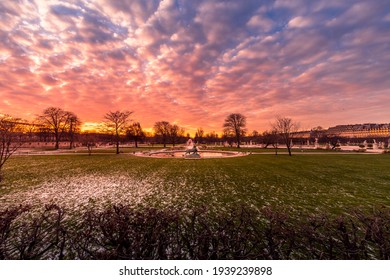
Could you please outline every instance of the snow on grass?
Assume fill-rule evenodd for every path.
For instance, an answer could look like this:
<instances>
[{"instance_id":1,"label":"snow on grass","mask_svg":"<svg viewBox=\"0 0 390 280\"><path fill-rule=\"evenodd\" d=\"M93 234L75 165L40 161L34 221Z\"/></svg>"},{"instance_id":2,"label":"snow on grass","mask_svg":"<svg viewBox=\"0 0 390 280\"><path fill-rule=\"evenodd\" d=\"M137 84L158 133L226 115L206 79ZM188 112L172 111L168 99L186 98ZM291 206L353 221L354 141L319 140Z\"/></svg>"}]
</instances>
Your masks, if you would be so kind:
<instances>
[{"instance_id":1,"label":"snow on grass","mask_svg":"<svg viewBox=\"0 0 390 280\"><path fill-rule=\"evenodd\" d=\"M147 197L152 196L160 182L159 177L150 178L147 180L139 180L123 175L113 176L88 175L80 176L70 177L53 181L49 181L28 189L11 193L1 197L1 209L22 204L27 205L40 206L53 203L72 211L78 211L88 206L92 206L96 208L101 208L109 204L127 204L134 207L142 203Z\"/></svg>"},{"instance_id":2,"label":"snow on grass","mask_svg":"<svg viewBox=\"0 0 390 280\"><path fill-rule=\"evenodd\" d=\"M91 174L70 176L56 180L50 179L38 185L8 193L0 197L0 210L19 205L31 205L38 213L44 205L55 204L66 210L69 215L77 215L91 208L98 211L105 209L107 206L121 204L136 208L153 207L163 209L178 210L184 212L190 211L195 207L207 206L212 213L225 212L230 201L229 197L238 195L229 177L216 171L206 176L195 176L187 174L181 174L166 179L164 168L157 172L151 172L148 176L139 178L121 173L110 175Z\"/></svg>"},{"instance_id":3,"label":"snow on grass","mask_svg":"<svg viewBox=\"0 0 390 280\"><path fill-rule=\"evenodd\" d=\"M104 175L96 174L69 176L55 180L48 180L43 183L25 189L21 189L4 195L0 197L0 210L19 205L30 205L34 208L38 209L47 204L55 204L65 209L69 213L78 213L83 211L92 207L96 210L103 210L107 205L124 204L134 208L141 207L153 207L175 209L185 211L198 203L201 205L206 203L213 208L221 210L225 209L222 192L230 194L235 191L230 188L224 176L218 175L214 176L210 186L205 186L204 182L196 180L194 177L180 176L166 179L161 172L154 172L143 178L136 178L120 173L112 175Z\"/></svg>"}]
</instances>

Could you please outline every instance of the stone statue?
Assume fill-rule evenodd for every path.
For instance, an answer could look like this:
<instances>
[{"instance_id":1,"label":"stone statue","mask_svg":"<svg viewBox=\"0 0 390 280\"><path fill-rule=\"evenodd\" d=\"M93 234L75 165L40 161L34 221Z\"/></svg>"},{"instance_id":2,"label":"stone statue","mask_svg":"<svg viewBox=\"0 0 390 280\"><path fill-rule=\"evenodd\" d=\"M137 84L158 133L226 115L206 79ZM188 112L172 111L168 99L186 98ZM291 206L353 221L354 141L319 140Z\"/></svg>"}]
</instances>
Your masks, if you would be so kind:
<instances>
[{"instance_id":1,"label":"stone statue","mask_svg":"<svg viewBox=\"0 0 390 280\"><path fill-rule=\"evenodd\" d=\"M189 149L185 150L185 155L197 155L198 153L198 151L195 144L191 149Z\"/></svg>"}]
</instances>

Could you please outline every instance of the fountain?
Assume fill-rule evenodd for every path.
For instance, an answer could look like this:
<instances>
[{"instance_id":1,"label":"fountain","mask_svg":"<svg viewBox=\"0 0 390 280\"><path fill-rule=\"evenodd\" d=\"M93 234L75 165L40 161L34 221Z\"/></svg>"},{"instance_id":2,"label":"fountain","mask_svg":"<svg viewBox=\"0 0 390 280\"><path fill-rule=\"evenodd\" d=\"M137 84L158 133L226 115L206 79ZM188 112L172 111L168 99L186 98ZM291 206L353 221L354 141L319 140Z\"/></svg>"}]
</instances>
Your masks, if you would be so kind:
<instances>
[{"instance_id":1,"label":"fountain","mask_svg":"<svg viewBox=\"0 0 390 280\"><path fill-rule=\"evenodd\" d=\"M171 150L166 150L143 152L136 153L133 155L142 157L165 158L200 159L220 158L235 157L249 155L246 153L239 152L233 151L209 150L200 150L194 143L192 139L189 139L186 144L181 147L176 148Z\"/></svg>"},{"instance_id":2,"label":"fountain","mask_svg":"<svg viewBox=\"0 0 390 280\"><path fill-rule=\"evenodd\" d=\"M200 158L200 153L199 155L198 150L195 144L194 145L192 139L189 139L187 142L187 149L185 150L185 154L182 156L185 158Z\"/></svg>"},{"instance_id":3,"label":"fountain","mask_svg":"<svg viewBox=\"0 0 390 280\"><path fill-rule=\"evenodd\" d=\"M193 141L191 138L187 140L186 144L187 148L192 148L194 145Z\"/></svg>"}]
</instances>

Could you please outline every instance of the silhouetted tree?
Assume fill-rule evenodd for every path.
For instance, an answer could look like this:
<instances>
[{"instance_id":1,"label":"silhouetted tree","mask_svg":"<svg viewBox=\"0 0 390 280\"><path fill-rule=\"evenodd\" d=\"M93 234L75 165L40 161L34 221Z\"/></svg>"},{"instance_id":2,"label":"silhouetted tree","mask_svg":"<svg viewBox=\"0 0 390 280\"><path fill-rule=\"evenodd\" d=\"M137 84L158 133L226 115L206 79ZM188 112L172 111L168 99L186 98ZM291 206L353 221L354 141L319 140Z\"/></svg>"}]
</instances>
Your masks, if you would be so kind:
<instances>
[{"instance_id":1,"label":"silhouetted tree","mask_svg":"<svg viewBox=\"0 0 390 280\"><path fill-rule=\"evenodd\" d=\"M255 143L259 141L260 135L258 131L257 130L253 130L251 134L249 135L248 139L251 141L255 142Z\"/></svg>"},{"instance_id":2,"label":"silhouetted tree","mask_svg":"<svg viewBox=\"0 0 390 280\"><path fill-rule=\"evenodd\" d=\"M334 135L329 135L331 136L325 136L324 139L331 147L332 150L335 149L340 146L340 144L343 139L342 137Z\"/></svg>"},{"instance_id":3,"label":"silhouetted tree","mask_svg":"<svg viewBox=\"0 0 390 280\"><path fill-rule=\"evenodd\" d=\"M114 112L110 111L110 112L104 115L104 119L106 120L105 125L109 132L110 131L114 136L114 137L116 145L116 154L120 154L119 153L120 135L124 134L128 126L128 122L130 121L129 117L134 112L126 111L119 111L119 110Z\"/></svg>"},{"instance_id":4,"label":"silhouetted tree","mask_svg":"<svg viewBox=\"0 0 390 280\"><path fill-rule=\"evenodd\" d=\"M204 134L204 130L202 128L198 128L195 134L195 139L194 137L195 142L203 143L201 142L203 142Z\"/></svg>"},{"instance_id":5,"label":"silhouetted tree","mask_svg":"<svg viewBox=\"0 0 390 280\"><path fill-rule=\"evenodd\" d=\"M80 119L73 113L72 112L68 112L68 133L70 145L69 146L70 149L74 148L75 135L79 132L81 123Z\"/></svg>"},{"instance_id":6,"label":"silhouetted tree","mask_svg":"<svg viewBox=\"0 0 390 280\"><path fill-rule=\"evenodd\" d=\"M2 169L7 160L15 153L18 148L22 146L23 142L22 143L21 133L22 127L20 124L20 118L15 118L9 115L0 115L0 182L2 179Z\"/></svg>"},{"instance_id":7,"label":"silhouetted tree","mask_svg":"<svg viewBox=\"0 0 390 280\"><path fill-rule=\"evenodd\" d=\"M59 143L66 132L68 132L70 122L70 118L77 117L75 114L56 107L49 107L43 111L42 115L38 115L38 120L40 124L48 128L49 131L53 133L55 140L55 149L59 149Z\"/></svg>"},{"instance_id":8,"label":"silhouetted tree","mask_svg":"<svg viewBox=\"0 0 390 280\"><path fill-rule=\"evenodd\" d=\"M185 132L184 128L182 128L175 124L171 125L169 125L169 134L173 147L174 147L177 142L178 144L179 139L182 137L184 137Z\"/></svg>"},{"instance_id":9,"label":"silhouetted tree","mask_svg":"<svg viewBox=\"0 0 390 280\"><path fill-rule=\"evenodd\" d=\"M141 139L145 138L145 133L142 128L139 122L134 122L128 127L126 133L129 139L133 140L135 144L135 147L138 148L138 143Z\"/></svg>"},{"instance_id":10,"label":"silhouetted tree","mask_svg":"<svg viewBox=\"0 0 390 280\"><path fill-rule=\"evenodd\" d=\"M273 130L277 132L281 140L286 146L288 150L289 155L291 156L292 138L292 133L297 131L299 125L290 118L278 116L277 118L276 116L276 121L273 125Z\"/></svg>"},{"instance_id":11,"label":"silhouetted tree","mask_svg":"<svg viewBox=\"0 0 390 280\"><path fill-rule=\"evenodd\" d=\"M274 131L264 131L261 136L262 142L264 146L264 148L268 148L269 145L274 145L276 139Z\"/></svg>"},{"instance_id":12,"label":"silhouetted tree","mask_svg":"<svg viewBox=\"0 0 390 280\"><path fill-rule=\"evenodd\" d=\"M82 136L82 145L86 147L87 147L89 157L92 153L92 149L97 146L97 139L96 134L88 133L86 133L80 136Z\"/></svg>"},{"instance_id":13,"label":"silhouetted tree","mask_svg":"<svg viewBox=\"0 0 390 280\"><path fill-rule=\"evenodd\" d=\"M278 153L279 138L280 138L278 131L274 129L270 132L268 138L269 136L269 140L273 147L274 147L275 151L275 155L279 154Z\"/></svg>"},{"instance_id":14,"label":"silhouetted tree","mask_svg":"<svg viewBox=\"0 0 390 280\"><path fill-rule=\"evenodd\" d=\"M161 137L162 142L165 148L170 134L170 123L166 121L159 121L154 124L154 131L156 136Z\"/></svg>"},{"instance_id":15,"label":"silhouetted tree","mask_svg":"<svg viewBox=\"0 0 390 280\"><path fill-rule=\"evenodd\" d=\"M232 135L235 139L237 143L237 147L240 148L241 137L245 135L246 131L246 117L241 114L230 114L225 120L223 127L224 127L224 132L228 135Z\"/></svg>"},{"instance_id":16,"label":"silhouetted tree","mask_svg":"<svg viewBox=\"0 0 390 280\"><path fill-rule=\"evenodd\" d=\"M233 141L234 143L233 136L234 138L233 134L228 132L229 131L224 130L222 135L221 138L223 142L228 143L228 144L231 148L233 145Z\"/></svg>"}]
</instances>

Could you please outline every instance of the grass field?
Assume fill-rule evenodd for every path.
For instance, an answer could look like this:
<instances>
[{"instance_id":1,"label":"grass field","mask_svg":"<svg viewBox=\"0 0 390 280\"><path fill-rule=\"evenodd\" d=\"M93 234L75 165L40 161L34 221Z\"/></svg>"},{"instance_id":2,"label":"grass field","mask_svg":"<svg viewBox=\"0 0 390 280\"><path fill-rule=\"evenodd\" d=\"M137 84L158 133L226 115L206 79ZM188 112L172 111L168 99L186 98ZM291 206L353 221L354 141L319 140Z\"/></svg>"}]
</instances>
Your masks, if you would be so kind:
<instances>
[{"instance_id":1,"label":"grass field","mask_svg":"<svg viewBox=\"0 0 390 280\"><path fill-rule=\"evenodd\" d=\"M75 155L15 156L8 161L4 171L5 177L0 186L0 208L5 208L12 205L29 204L39 207L48 203L54 202L76 213L86 207L100 208L108 204L129 204L135 207L153 207L186 210L205 205L213 212L220 212L235 204L244 204L258 208L269 206L287 211L293 215L306 215L317 213L341 214L357 207L369 210L376 207L390 206L390 155L371 155L297 154L291 157L284 155L253 155L235 158L194 160L143 158L125 154L97 154L90 156L81 154Z\"/></svg>"}]
</instances>

